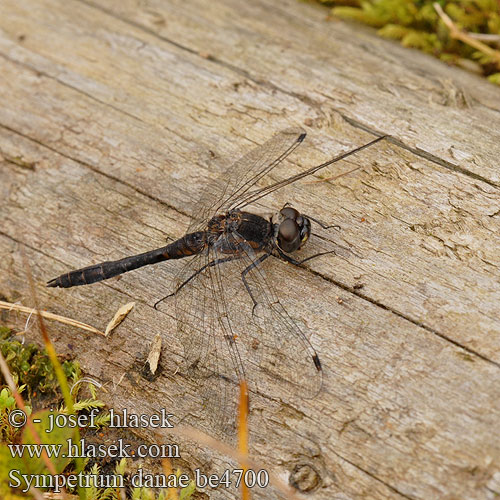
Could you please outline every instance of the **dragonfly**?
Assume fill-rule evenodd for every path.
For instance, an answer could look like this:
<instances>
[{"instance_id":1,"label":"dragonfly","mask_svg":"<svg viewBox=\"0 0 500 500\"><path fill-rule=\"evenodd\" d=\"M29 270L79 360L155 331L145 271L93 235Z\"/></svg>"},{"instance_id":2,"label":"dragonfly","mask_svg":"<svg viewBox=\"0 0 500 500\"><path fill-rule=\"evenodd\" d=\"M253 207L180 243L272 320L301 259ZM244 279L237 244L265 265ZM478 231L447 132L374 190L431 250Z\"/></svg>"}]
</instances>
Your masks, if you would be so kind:
<instances>
[{"instance_id":1,"label":"dragonfly","mask_svg":"<svg viewBox=\"0 0 500 500\"><path fill-rule=\"evenodd\" d=\"M235 404L235 385L243 381L250 381L256 393L287 388L291 394L309 399L317 395L322 386L323 370L318 353L309 340L309 336L287 312L263 264L272 256L297 266L311 259L331 252L321 252L305 259L298 260L295 255L310 239L313 223L328 227L310 215L303 214L288 203L275 213L264 216L255 213L247 208L275 191L313 174L386 138L382 136L313 167L280 181L272 182L264 187L256 187L304 141L307 132L297 127L283 130L239 159L220 176L207 184L195 206L192 221L185 235L163 247L136 255L92 265L65 273L49 281L46 286L66 288L94 283L146 266L173 259L188 259L175 278L174 292L155 303L156 310L165 299L174 296L176 321L183 341L187 373L196 379L197 389L202 399L202 407L209 408L213 422L226 429Z\"/></svg>"}]
</instances>

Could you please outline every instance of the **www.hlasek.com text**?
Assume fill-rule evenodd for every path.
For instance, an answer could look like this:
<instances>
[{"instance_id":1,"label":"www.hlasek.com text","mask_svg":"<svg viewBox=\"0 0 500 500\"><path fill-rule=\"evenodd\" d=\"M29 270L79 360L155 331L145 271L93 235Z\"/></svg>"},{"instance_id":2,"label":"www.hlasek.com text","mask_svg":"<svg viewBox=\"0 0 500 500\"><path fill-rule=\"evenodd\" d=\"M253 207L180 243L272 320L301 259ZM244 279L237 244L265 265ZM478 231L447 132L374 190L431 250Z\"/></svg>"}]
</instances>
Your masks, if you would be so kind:
<instances>
[{"instance_id":1,"label":"www.hlasek.com text","mask_svg":"<svg viewBox=\"0 0 500 500\"><path fill-rule=\"evenodd\" d=\"M19 444L9 444L7 445L13 457L18 457L41 458L44 450L49 458L117 458L115 459L140 457L141 458L180 458L179 446L174 444L141 444L133 449L131 443L127 443L121 438L117 440L112 444L95 443L87 443L83 437L78 442L74 442L70 437L63 443Z\"/></svg>"}]
</instances>

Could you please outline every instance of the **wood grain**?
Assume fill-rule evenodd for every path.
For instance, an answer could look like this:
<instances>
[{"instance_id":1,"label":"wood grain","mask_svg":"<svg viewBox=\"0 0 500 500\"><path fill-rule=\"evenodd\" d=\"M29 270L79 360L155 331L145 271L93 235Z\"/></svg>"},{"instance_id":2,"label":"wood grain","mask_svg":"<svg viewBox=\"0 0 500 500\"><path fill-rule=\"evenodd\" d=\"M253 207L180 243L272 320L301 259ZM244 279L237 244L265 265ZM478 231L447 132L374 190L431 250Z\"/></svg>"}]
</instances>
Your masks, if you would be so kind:
<instances>
[{"instance_id":1,"label":"wood grain","mask_svg":"<svg viewBox=\"0 0 500 500\"><path fill-rule=\"evenodd\" d=\"M169 292L179 262L145 268L109 282L66 290L45 289L45 281L67 270L152 249L184 234L201 186L225 170L239 156L283 128L299 124L309 132L305 143L272 178L283 178L368 141L381 132L393 137L320 174L324 178L363 164L362 170L328 183L299 182L266 198L260 209L275 209L288 200L304 212L342 227L331 235L338 254L314 260L302 270L275 260L267 267L291 315L307 329L325 367L324 390L312 401L264 390L252 398L251 454L286 481L296 466L312 465L321 482L308 498L468 498L494 498L500 491L500 195L500 91L483 80L375 37L369 30L325 19L325 10L290 0L282 3L230 1L112 1L5 0L0 21L0 190L3 202L0 209L0 294L4 299L32 304L20 249L27 253L43 308L103 328L119 306L133 299L138 306L107 340L51 323L51 331L59 353L77 356L86 372L108 385L103 397L114 409L146 414L164 407L180 417L192 413L206 425L194 385L178 372L183 352L172 309L159 313L151 305ZM208 473L227 467L227 458L180 438L184 469L200 467ZM157 333L163 337L160 377L150 382L141 377L141 365ZM171 435L147 431L140 434L149 440L172 441ZM205 491L210 498L235 498L235 491ZM279 498L272 489L254 492L255 498Z\"/></svg>"}]
</instances>

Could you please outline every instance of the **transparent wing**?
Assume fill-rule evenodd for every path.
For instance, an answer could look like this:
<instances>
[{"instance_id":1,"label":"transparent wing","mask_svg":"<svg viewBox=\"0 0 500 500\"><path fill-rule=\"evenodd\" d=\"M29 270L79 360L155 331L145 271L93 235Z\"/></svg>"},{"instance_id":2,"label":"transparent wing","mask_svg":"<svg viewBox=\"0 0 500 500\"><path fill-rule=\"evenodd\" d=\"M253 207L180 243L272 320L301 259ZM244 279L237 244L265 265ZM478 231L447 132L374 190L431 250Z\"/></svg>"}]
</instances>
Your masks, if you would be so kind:
<instances>
[{"instance_id":1,"label":"transparent wing","mask_svg":"<svg viewBox=\"0 0 500 500\"><path fill-rule=\"evenodd\" d=\"M182 373L195 382L196 394L200 397L199 408L195 408L192 412L194 419L191 423L198 427L201 417L196 415L200 410L204 417L211 425L208 431L218 433L226 437L234 434L237 411L238 382L245 376L237 344L232 342L233 335L224 296L221 292L215 269L222 264L209 265L229 256L220 256L216 250L210 249L207 253L198 255L191 259L177 275L176 286L180 286L193 276L196 276L179 290L175 296L176 319L184 350L185 364L182 368Z\"/></svg>"},{"instance_id":2,"label":"transparent wing","mask_svg":"<svg viewBox=\"0 0 500 500\"><path fill-rule=\"evenodd\" d=\"M317 354L307 337L281 304L261 265L252 268L245 276L249 290L245 287L242 277L242 272L258 260L249 243L236 233L225 233L205 254L194 257L182 268L177 277L177 287L187 282L175 295L176 315L184 349L185 363L183 373L196 382L196 391L200 398L200 408L213 427L209 429L230 438L234 433L237 411L238 382L243 379L247 380L250 390L266 394L281 394L285 391L294 396L313 398L321 388L322 374ZM255 308L251 296L258 302Z\"/></svg>"},{"instance_id":3,"label":"transparent wing","mask_svg":"<svg viewBox=\"0 0 500 500\"><path fill-rule=\"evenodd\" d=\"M192 211L194 219L189 228L188 233L201 228L214 215L219 212L226 212L238 203L238 200L246 196L255 184L278 165L299 146L306 136L304 130L297 128L290 128L280 132L264 143L252 150L237 161L219 177L207 185Z\"/></svg>"},{"instance_id":4,"label":"transparent wing","mask_svg":"<svg viewBox=\"0 0 500 500\"><path fill-rule=\"evenodd\" d=\"M238 247L240 258L216 269L217 278L222 285L227 275L233 275L232 281L238 285L238 290L230 293L237 293L236 300L231 300L229 307L230 318L245 318L240 324L233 324L233 329L236 333L239 350L247 361L245 365L245 372L250 389L269 394L281 394L284 390L291 395L309 399L318 394L322 384L322 371L318 355L304 332L288 313L280 301L273 286L265 273L266 262L253 266L257 258L251 247L234 231L226 235L226 239L234 246ZM240 274L246 269L250 269L245 275L248 291Z\"/></svg>"}]
</instances>

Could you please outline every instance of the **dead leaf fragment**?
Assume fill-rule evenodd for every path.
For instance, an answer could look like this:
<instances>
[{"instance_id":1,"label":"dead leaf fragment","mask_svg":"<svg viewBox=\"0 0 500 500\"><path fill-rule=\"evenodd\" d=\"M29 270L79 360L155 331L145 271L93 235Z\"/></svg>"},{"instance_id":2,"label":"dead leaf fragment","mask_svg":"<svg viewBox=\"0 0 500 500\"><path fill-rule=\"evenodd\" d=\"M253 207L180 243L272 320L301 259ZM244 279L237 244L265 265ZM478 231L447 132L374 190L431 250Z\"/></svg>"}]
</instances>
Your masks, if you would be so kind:
<instances>
[{"instance_id":1,"label":"dead leaf fragment","mask_svg":"<svg viewBox=\"0 0 500 500\"><path fill-rule=\"evenodd\" d=\"M105 331L105 336L108 336L110 332L118 326L125 318L128 315L135 305L135 302L130 302L120 307L115 314L113 318L108 324Z\"/></svg>"},{"instance_id":2,"label":"dead leaf fragment","mask_svg":"<svg viewBox=\"0 0 500 500\"><path fill-rule=\"evenodd\" d=\"M149 365L151 373L154 374L157 370L159 358L160 358L162 341L161 339L161 335L157 334L153 342L148 356L147 361Z\"/></svg>"}]
</instances>

